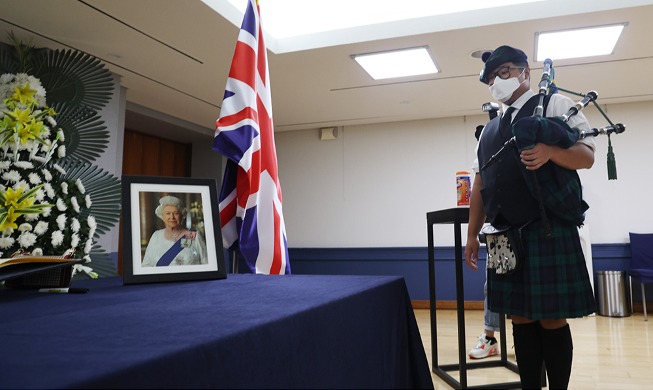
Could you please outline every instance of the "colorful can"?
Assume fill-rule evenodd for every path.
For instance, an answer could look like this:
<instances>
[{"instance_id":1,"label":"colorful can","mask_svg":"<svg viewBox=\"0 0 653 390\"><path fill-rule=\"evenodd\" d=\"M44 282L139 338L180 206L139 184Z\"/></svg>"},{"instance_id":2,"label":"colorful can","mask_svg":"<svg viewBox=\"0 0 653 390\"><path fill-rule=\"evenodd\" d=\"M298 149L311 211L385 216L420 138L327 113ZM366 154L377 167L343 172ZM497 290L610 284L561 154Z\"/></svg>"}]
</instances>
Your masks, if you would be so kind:
<instances>
[{"instance_id":1,"label":"colorful can","mask_svg":"<svg viewBox=\"0 0 653 390\"><path fill-rule=\"evenodd\" d=\"M471 177L469 171L457 171L456 174L457 200L457 206L470 206L471 188Z\"/></svg>"}]
</instances>

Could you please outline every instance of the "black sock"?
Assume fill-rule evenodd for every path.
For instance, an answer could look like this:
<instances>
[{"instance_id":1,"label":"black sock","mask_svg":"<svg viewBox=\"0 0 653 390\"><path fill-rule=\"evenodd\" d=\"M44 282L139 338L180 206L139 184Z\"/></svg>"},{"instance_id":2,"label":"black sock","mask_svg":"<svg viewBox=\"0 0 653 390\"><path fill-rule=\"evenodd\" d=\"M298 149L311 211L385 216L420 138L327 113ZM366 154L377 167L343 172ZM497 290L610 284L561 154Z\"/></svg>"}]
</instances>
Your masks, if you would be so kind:
<instances>
[{"instance_id":1,"label":"black sock","mask_svg":"<svg viewBox=\"0 0 653 390\"><path fill-rule=\"evenodd\" d=\"M554 389L566 389L570 378L573 355L573 343L569 325L568 324L560 328L554 329L542 329L543 355L549 381L549 388Z\"/></svg>"},{"instance_id":2,"label":"black sock","mask_svg":"<svg viewBox=\"0 0 653 390\"><path fill-rule=\"evenodd\" d=\"M515 352L518 366L521 383L523 389L541 389L542 385L543 352L542 341L542 331L539 322L524 324L513 324L513 332Z\"/></svg>"}]
</instances>

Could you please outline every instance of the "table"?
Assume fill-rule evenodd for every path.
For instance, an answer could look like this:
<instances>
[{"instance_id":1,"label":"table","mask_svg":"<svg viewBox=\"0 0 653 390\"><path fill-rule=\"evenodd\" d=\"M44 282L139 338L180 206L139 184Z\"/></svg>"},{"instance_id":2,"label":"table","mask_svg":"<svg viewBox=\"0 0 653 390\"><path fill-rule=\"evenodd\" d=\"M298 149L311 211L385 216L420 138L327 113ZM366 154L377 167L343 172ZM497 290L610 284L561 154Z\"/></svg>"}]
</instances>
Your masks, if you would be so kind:
<instances>
[{"instance_id":1,"label":"table","mask_svg":"<svg viewBox=\"0 0 653 390\"><path fill-rule=\"evenodd\" d=\"M0 289L1 322L0 388L433 388L430 371L404 280L401 276L353 276L229 274L227 279L219 280L131 285L124 286L120 277L73 281L72 287L89 287L87 294L45 294L34 291Z\"/></svg>"},{"instance_id":2,"label":"table","mask_svg":"<svg viewBox=\"0 0 653 390\"><path fill-rule=\"evenodd\" d=\"M467 362L467 354L465 342L465 327L464 306L463 253L461 229L462 223L469 223L469 207L459 207L426 213L427 220L429 287L432 358L432 372L456 389L472 389L476 388L495 389L521 388L521 382L508 382L492 384L487 384L480 386L468 386L467 370L471 369L495 367L504 367L518 374L518 369L516 364L507 360L505 321L505 316L500 316L500 360L491 360L479 362ZM454 224L456 287L457 322L458 328L458 364L439 365L437 345L437 326L435 282L435 257L433 224ZM457 380L446 371L458 370L460 380Z\"/></svg>"}]
</instances>

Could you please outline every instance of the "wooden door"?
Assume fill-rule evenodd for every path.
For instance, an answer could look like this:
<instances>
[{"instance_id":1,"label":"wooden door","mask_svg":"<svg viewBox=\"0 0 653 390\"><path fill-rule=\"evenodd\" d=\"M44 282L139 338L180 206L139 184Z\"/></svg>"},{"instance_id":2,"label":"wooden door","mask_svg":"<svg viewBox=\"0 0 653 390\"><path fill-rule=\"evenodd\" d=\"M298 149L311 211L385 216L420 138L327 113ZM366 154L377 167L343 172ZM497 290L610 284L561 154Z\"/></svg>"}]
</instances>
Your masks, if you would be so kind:
<instances>
[{"instance_id":1,"label":"wooden door","mask_svg":"<svg viewBox=\"0 0 653 390\"><path fill-rule=\"evenodd\" d=\"M122 174L133 176L152 176L185 177L191 177L191 165L192 145L177 142L150 135L143 134L136 131L125 129L123 152L123 163ZM122 218L119 223L119 242L118 265L118 273L122 276Z\"/></svg>"}]
</instances>

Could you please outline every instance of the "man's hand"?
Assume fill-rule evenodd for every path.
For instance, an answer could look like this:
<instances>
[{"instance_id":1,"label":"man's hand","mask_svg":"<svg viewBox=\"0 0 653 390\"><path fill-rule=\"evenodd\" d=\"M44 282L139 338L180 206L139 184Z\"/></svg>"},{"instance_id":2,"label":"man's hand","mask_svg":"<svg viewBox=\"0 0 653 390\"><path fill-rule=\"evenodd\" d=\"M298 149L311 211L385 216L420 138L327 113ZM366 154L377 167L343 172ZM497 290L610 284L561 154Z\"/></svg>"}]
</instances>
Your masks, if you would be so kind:
<instances>
[{"instance_id":1,"label":"man's hand","mask_svg":"<svg viewBox=\"0 0 653 390\"><path fill-rule=\"evenodd\" d=\"M543 144L544 143L538 143L532 148L523 150L520 152L520 156L521 162L525 165L526 169L531 170L537 170L549 161L553 159L553 157L561 148L556 146Z\"/></svg>"},{"instance_id":2,"label":"man's hand","mask_svg":"<svg viewBox=\"0 0 653 390\"><path fill-rule=\"evenodd\" d=\"M476 238L477 239L468 239L466 244L465 251L465 259L466 265L470 268L474 270L478 270L478 254L480 246L480 241Z\"/></svg>"}]
</instances>

